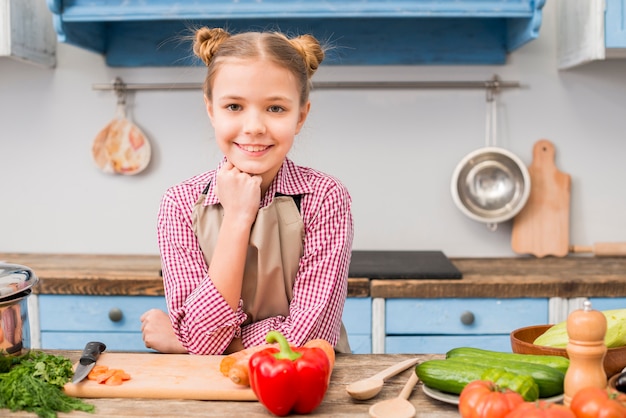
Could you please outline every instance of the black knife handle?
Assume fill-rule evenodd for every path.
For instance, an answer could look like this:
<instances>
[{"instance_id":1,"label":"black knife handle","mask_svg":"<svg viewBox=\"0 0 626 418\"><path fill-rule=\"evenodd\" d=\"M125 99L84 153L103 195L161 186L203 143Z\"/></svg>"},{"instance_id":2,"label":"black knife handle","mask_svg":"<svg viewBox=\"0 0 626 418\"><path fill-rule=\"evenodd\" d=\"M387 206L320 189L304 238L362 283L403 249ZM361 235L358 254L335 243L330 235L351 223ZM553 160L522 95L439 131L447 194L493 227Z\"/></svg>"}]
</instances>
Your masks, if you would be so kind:
<instances>
[{"instance_id":1,"label":"black knife handle","mask_svg":"<svg viewBox=\"0 0 626 418\"><path fill-rule=\"evenodd\" d=\"M96 362L100 354L106 349L106 345L101 342L92 341L87 343L81 355L80 360L80 364L84 365L88 365Z\"/></svg>"}]
</instances>

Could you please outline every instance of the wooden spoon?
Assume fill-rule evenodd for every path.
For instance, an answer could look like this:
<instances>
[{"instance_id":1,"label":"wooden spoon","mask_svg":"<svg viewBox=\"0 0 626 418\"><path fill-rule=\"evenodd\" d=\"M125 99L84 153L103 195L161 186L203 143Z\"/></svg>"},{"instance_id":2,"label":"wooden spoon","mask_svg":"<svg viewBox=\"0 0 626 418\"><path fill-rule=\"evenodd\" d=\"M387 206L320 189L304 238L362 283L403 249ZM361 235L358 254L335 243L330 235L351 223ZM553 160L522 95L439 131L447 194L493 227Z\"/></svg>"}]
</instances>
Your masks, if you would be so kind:
<instances>
[{"instance_id":1,"label":"wooden spoon","mask_svg":"<svg viewBox=\"0 0 626 418\"><path fill-rule=\"evenodd\" d=\"M419 362L419 358L412 358L396 364L370 377L349 384L346 389L349 395L353 398L359 400L366 400L372 398L378 394L382 388L385 380L403 371Z\"/></svg>"},{"instance_id":2,"label":"wooden spoon","mask_svg":"<svg viewBox=\"0 0 626 418\"><path fill-rule=\"evenodd\" d=\"M381 401L371 406L369 410L370 416L374 418L411 418L415 416L416 410L412 403L408 401L408 399L414 387L417 383L419 379L415 371L412 371L411 375L398 397Z\"/></svg>"}]
</instances>

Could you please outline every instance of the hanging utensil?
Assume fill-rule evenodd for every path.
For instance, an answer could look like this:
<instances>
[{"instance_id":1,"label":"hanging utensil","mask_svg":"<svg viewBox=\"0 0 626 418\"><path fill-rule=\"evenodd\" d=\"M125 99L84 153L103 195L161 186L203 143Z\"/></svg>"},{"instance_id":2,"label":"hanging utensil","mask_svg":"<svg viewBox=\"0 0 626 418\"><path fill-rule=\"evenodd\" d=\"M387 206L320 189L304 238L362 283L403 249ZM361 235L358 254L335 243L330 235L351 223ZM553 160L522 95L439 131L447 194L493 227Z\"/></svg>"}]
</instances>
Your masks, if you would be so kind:
<instances>
[{"instance_id":1,"label":"hanging utensil","mask_svg":"<svg viewBox=\"0 0 626 418\"><path fill-rule=\"evenodd\" d=\"M126 88L121 79L116 78L114 86L117 97L117 106L115 118L105 126L97 135L92 145L92 156L97 166L106 173L113 174L133 175L141 172L148 166L151 155L151 149L149 141L140 128L128 119L126 113Z\"/></svg>"},{"instance_id":2,"label":"hanging utensil","mask_svg":"<svg viewBox=\"0 0 626 418\"><path fill-rule=\"evenodd\" d=\"M514 219L512 231L512 249L519 254L529 254L541 258L547 256L565 257L569 250L569 230L571 190L571 176L567 173L560 171L555 165L555 145L547 139L540 139L533 147L533 160L529 168L533 186L527 205Z\"/></svg>"},{"instance_id":3,"label":"hanging utensil","mask_svg":"<svg viewBox=\"0 0 626 418\"><path fill-rule=\"evenodd\" d=\"M530 176L526 167L516 155L502 148L498 147L496 143L497 120L497 101L498 85L497 78L492 87L487 89L486 134L485 147L474 151L465 156L457 166L452 177L451 190L453 199L460 210L471 219L485 223L490 230L495 231L499 223L512 219L525 205L530 193Z\"/></svg>"}]
</instances>

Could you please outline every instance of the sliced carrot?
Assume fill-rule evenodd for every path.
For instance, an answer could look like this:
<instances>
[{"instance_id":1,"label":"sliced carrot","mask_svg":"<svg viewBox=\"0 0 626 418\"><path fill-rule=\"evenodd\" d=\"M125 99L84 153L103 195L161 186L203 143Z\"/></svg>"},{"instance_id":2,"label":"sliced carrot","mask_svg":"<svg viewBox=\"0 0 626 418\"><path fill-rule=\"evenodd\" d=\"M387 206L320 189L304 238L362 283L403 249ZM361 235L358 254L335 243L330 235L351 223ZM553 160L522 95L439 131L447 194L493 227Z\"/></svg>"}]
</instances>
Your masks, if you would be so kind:
<instances>
[{"instance_id":1,"label":"sliced carrot","mask_svg":"<svg viewBox=\"0 0 626 418\"><path fill-rule=\"evenodd\" d=\"M107 385L118 386L116 385L121 385L123 382L122 376L114 373L114 374L107 379L106 380L104 383Z\"/></svg>"},{"instance_id":2,"label":"sliced carrot","mask_svg":"<svg viewBox=\"0 0 626 418\"><path fill-rule=\"evenodd\" d=\"M110 369L96 376L96 379L97 383L103 383L114 374L114 370Z\"/></svg>"},{"instance_id":3,"label":"sliced carrot","mask_svg":"<svg viewBox=\"0 0 626 418\"><path fill-rule=\"evenodd\" d=\"M90 380L96 380L96 377L100 374L107 371L108 370L108 366L100 365L96 365L90 372L87 377Z\"/></svg>"},{"instance_id":4,"label":"sliced carrot","mask_svg":"<svg viewBox=\"0 0 626 418\"><path fill-rule=\"evenodd\" d=\"M121 369L115 369L114 374L114 376L116 376L120 377L122 381L125 381L130 380L131 376L123 370Z\"/></svg>"}]
</instances>

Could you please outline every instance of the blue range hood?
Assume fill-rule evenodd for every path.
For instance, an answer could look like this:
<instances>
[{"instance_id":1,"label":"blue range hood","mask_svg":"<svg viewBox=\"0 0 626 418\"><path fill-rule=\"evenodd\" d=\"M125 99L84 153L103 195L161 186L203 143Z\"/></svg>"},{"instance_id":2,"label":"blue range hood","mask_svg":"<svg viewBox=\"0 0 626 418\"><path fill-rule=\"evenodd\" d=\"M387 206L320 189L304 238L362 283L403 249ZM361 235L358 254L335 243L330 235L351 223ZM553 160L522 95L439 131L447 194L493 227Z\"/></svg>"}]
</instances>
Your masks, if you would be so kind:
<instances>
[{"instance_id":1,"label":"blue range hood","mask_svg":"<svg viewBox=\"0 0 626 418\"><path fill-rule=\"evenodd\" d=\"M232 32L275 29L292 34L310 33L334 47L327 53L326 65L464 65L472 64L491 65L505 64L508 54L538 36L541 23L541 10L546 0L342 0L211 0L47 0L59 41L102 54L110 67L181 66L202 65L192 56L189 38L192 28L200 26L225 27Z\"/></svg>"}]
</instances>

